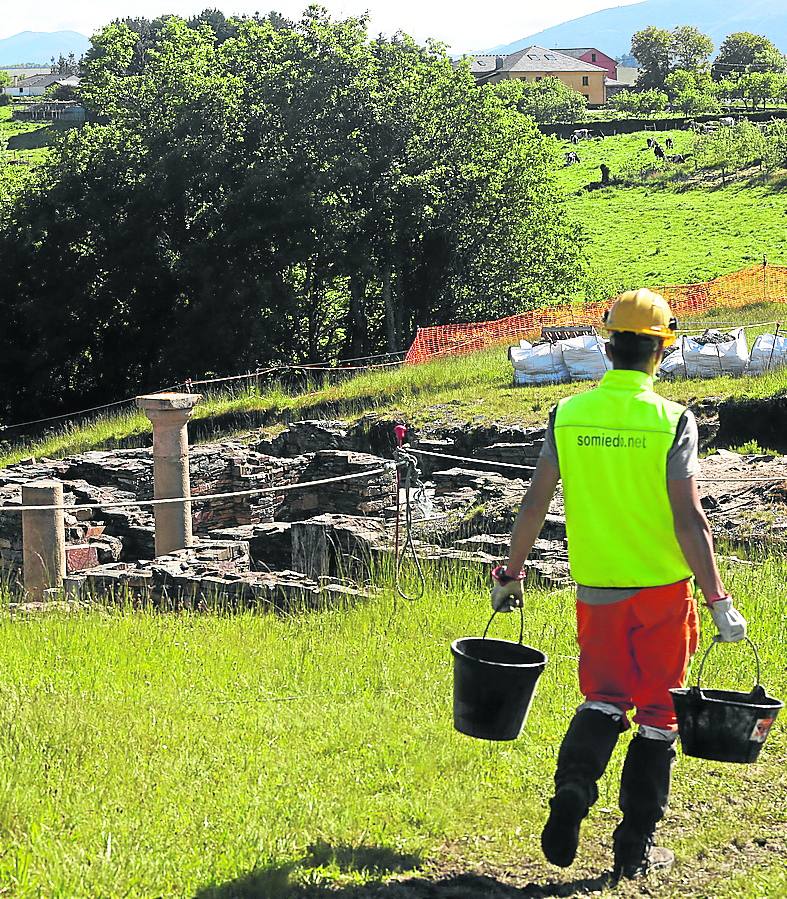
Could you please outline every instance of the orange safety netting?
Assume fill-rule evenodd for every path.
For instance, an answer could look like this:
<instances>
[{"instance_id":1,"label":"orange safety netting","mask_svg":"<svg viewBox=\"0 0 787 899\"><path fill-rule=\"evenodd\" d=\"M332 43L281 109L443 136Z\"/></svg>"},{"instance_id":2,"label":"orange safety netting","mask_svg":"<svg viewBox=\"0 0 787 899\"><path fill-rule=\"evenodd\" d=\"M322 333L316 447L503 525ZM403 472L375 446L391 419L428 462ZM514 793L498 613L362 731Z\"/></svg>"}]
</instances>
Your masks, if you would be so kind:
<instances>
[{"instance_id":1,"label":"orange safety netting","mask_svg":"<svg viewBox=\"0 0 787 899\"><path fill-rule=\"evenodd\" d=\"M608 303L586 303L545 307L502 319L490 321L419 328L404 363L422 363L439 356L470 353L501 343L512 343L540 336L541 328L586 325L599 326ZM787 268L761 264L702 283L656 288L666 299L678 319L715 308L736 308L756 302L787 302Z\"/></svg>"}]
</instances>

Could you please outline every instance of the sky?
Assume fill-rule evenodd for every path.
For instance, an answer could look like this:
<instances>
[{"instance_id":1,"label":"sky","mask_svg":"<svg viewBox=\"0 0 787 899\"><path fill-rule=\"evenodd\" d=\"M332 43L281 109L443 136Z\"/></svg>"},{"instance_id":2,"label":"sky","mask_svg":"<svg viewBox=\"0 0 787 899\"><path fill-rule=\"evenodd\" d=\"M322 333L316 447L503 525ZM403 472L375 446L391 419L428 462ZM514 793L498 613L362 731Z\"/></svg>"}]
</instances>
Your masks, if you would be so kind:
<instances>
[{"instance_id":1,"label":"sky","mask_svg":"<svg viewBox=\"0 0 787 899\"><path fill-rule=\"evenodd\" d=\"M554 0L550 3L530 3L524 0L492 0L482 3L458 3L454 0L321 0L321 4L337 15L352 15L370 11L372 32L392 33L401 29L421 41L430 37L446 43L453 53L471 52L514 41L556 24L608 7L628 5L639 0ZM152 18L163 13L190 15L206 7L219 7L227 14L265 12L272 8L291 18L298 17L310 0L206 0L37 0L29 4L11 0L0 0L0 39L24 31L45 31L72 30L88 35L114 18L126 16L146 16Z\"/></svg>"}]
</instances>

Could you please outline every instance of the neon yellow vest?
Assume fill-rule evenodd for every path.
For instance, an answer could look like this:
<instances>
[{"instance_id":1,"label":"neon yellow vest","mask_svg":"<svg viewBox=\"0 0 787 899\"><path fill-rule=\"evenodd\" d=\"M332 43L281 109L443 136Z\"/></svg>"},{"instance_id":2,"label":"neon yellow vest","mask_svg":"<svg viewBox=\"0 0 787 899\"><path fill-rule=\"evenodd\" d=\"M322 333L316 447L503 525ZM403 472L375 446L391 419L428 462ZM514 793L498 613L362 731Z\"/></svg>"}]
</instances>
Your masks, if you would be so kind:
<instances>
[{"instance_id":1,"label":"neon yellow vest","mask_svg":"<svg viewBox=\"0 0 787 899\"><path fill-rule=\"evenodd\" d=\"M555 437L564 493L570 565L573 579L581 585L595 587L647 587L671 584L692 576L675 534L673 516L667 492L667 459L685 408L654 393L652 378L641 372L625 370L607 371L597 389L559 401L555 417Z\"/></svg>"}]
</instances>

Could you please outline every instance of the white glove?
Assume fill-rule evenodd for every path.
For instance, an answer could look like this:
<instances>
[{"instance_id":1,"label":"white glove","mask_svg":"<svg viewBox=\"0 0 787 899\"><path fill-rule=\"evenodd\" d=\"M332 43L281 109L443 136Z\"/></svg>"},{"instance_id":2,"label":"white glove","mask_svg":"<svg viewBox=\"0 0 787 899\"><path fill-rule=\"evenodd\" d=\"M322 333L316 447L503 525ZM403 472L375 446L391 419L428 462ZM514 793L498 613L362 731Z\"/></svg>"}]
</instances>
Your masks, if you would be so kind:
<instances>
[{"instance_id":1,"label":"white glove","mask_svg":"<svg viewBox=\"0 0 787 899\"><path fill-rule=\"evenodd\" d=\"M709 605L711 615L718 631L718 635L713 639L717 642L737 642L745 639L747 631L747 622L740 612L734 607L732 598L728 597L716 601Z\"/></svg>"},{"instance_id":2,"label":"white glove","mask_svg":"<svg viewBox=\"0 0 787 899\"><path fill-rule=\"evenodd\" d=\"M491 602L494 612L510 612L523 605L523 588L521 579L509 579L505 574L502 566L493 570L492 575L495 583L491 591Z\"/></svg>"}]
</instances>

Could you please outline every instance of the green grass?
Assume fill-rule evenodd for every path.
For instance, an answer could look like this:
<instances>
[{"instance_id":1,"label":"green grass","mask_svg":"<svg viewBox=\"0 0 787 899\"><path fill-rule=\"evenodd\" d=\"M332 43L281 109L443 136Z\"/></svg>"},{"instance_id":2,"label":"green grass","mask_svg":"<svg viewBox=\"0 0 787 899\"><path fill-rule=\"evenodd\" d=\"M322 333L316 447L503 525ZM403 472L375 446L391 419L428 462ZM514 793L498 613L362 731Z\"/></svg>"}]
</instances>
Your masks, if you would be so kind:
<instances>
[{"instance_id":1,"label":"green grass","mask_svg":"<svg viewBox=\"0 0 787 899\"><path fill-rule=\"evenodd\" d=\"M768 259L774 264L787 264L784 242L787 214L779 179L764 183L737 182L724 187L692 181L695 176L693 160L682 166L658 165L651 153L641 151L652 132L642 132L578 144L582 164L559 169L559 180L568 193L568 211L586 230L592 273L590 295L596 300L633 287L691 283L707 280ZM612 178L634 179L636 186L614 186L588 191L586 185L600 181L599 165L604 161L610 167ZM661 142L669 133L675 141L675 152L691 152L693 137L689 132L677 131L655 134ZM664 170L672 173L678 180L664 182ZM567 142L559 148L569 149Z\"/></svg>"},{"instance_id":2,"label":"green grass","mask_svg":"<svg viewBox=\"0 0 787 899\"><path fill-rule=\"evenodd\" d=\"M528 595L525 639L550 657L524 736L514 743L487 744L452 731L450 641L461 635L480 634L488 616L487 586L479 571L452 572L433 571L425 599L393 609L391 595L355 608L278 618L270 615L206 616L101 611L0 618L0 884L15 897L192 897L206 899L299 897L307 884L321 897L329 885L365 883L401 867L425 866L426 873L477 867L532 879L570 880L577 873L545 868L537 844L560 738L577 702L573 601L570 592ZM651 896L721 896L728 885L715 848L759 837L774 841L784 823L785 729L777 725L757 767L734 767L683 758L676 769L674 802L661 832L683 863L676 877ZM787 691L782 657L787 568L784 559L768 559L754 567L736 566L733 587L761 651L766 684L776 696ZM586 826L579 873L605 870L616 813L616 787L624 753L620 746L600 787L601 798ZM718 686L748 686L752 671L745 647L720 647L708 664L707 681ZM767 867L780 859L748 860L745 852L736 857L737 897L782 896ZM500 636L512 635L517 622L505 617L494 625Z\"/></svg>"},{"instance_id":3,"label":"green grass","mask_svg":"<svg viewBox=\"0 0 787 899\"><path fill-rule=\"evenodd\" d=\"M13 106L0 106L0 141L8 140L8 155L10 159L21 160L26 160L32 163L42 162L45 157L51 137L55 130L51 123L31 122L23 122L12 119Z\"/></svg>"}]
</instances>

